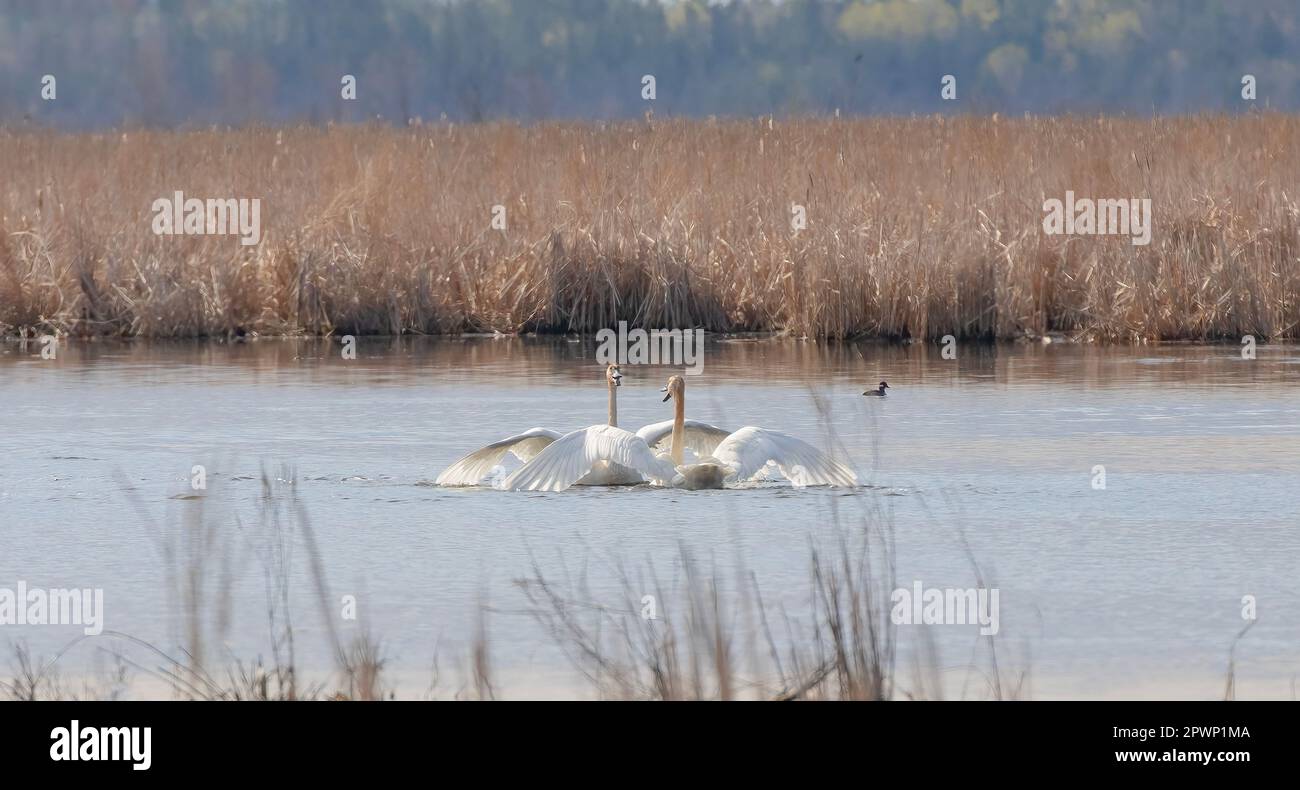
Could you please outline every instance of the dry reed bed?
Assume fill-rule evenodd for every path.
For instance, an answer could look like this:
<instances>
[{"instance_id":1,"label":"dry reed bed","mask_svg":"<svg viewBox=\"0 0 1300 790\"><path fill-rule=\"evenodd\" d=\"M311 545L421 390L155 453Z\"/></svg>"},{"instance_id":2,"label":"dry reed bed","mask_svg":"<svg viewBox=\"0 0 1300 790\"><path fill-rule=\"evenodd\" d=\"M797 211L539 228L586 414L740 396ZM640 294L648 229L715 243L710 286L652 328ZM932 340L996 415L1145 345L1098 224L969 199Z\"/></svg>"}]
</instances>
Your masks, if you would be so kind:
<instances>
[{"instance_id":1,"label":"dry reed bed","mask_svg":"<svg viewBox=\"0 0 1300 790\"><path fill-rule=\"evenodd\" d=\"M1148 119L1091 118L660 121L606 124L380 126L72 134L0 130L0 332L174 336L320 333L590 332L622 320L648 327L704 327L713 331L770 330L817 337L1009 337L1056 332L1094 341L1300 336L1300 118L1278 114ZM1152 243L1134 247L1127 237L1049 237L1042 232L1043 201L1066 193L1098 198L1150 197L1154 215ZM236 237L155 236L151 202L177 191L199 198L261 197L263 242L243 248ZM807 207L808 229L791 232L791 204ZM506 206L506 231L489 226L495 204Z\"/></svg>"}]
</instances>

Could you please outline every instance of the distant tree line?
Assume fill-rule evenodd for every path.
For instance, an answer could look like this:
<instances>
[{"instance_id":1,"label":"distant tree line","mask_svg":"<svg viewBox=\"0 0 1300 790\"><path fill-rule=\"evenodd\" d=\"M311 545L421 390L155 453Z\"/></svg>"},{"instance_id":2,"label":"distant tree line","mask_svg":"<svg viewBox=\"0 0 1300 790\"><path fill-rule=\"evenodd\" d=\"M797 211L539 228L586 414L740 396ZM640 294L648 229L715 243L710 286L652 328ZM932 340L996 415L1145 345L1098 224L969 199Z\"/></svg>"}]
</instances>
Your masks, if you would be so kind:
<instances>
[{"instance_id":1,"label":"distant tree line","mask_svg":"<svg viewBox=\"0 0 1300 790\"><path fill-rule=\"evenodd\" d=\"M650 108L658 115L725 116L767 114L1110 111L1136 113L1300 108L1300 5L1294 0L739 0L370 0L0 0L0 122L83 128L118 124L193 125L257 122L458 119L638 118ZM943 75L954 76L955 101L941 97ZM343 99L343 75L355 76L355 100ZM1244 75L1254 76L1255 101L1242 99ZM654 100L648 102L645 75L653 76Z\"/></svg>"}]
</instances>

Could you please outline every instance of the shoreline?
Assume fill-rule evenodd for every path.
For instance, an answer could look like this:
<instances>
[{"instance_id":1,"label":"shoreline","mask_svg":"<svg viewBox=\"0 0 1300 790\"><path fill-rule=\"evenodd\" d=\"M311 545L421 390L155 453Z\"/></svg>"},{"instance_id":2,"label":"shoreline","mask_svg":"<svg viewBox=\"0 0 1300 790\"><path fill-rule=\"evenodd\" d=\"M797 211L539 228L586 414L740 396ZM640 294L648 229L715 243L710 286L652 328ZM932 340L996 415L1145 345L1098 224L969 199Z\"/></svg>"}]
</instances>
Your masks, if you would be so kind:
<instances>
[{"instance_id":1,"label":"shoreline","mask_svg":"<svg viewBox=\"0 0 1300 790\"><path fill-rule=\"evenodd\" d=\"M1223 337L1159 339L1137 339L1117 341L1103 341L1073 337L1060 333L1026 334L1004 338L968 338L960 342L984 348L1030 344L1078 346L1112 349L1180 346L1235 347L1241 344L1239 338ZM273 334L252 332L243 335L221 334L185 336L98 335L64 334L53 335L59 342L132 344L139 343L192 343L230 345L264 342L336 342L348 335L295 333ZM869 336L835 338L799 335L774 330L770 331L707 332L706 343L780 341L832 346L874 345L903 348L911 346L940 346L942 340ZM518 340L537 343L596 342L596 332L575 333L525 332L461 332L432 334L420 333L386 334L380 333L353 335L357 340L434 340L445 341L468 340ZM1258 345L1281 347L1300 344L1300 335L1256 339ZM41 342L41 335L2 333L0 343L16 344Z\"/></svg>"}]
</instances>

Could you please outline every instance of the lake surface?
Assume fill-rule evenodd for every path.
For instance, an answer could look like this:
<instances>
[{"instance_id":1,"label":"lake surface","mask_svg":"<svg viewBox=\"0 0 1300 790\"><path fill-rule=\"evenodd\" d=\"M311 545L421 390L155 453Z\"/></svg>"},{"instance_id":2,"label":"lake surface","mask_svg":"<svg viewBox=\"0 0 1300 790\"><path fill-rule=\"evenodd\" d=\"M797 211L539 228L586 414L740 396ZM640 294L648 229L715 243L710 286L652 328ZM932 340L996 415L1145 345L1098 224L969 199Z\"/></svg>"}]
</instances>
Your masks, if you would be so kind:
<instances>
[{"instance_id":1,"label":"lake surface","mask_svg":"<svg viewBox=\"0 0 1300 790\"><path fill-rule=\"evenodd\" d=\"M645 567L671 578L684 551L722 581L725 600L743 605L753 576L767 607L781 606L796 621L809 610L809 547L856 541L864 523L892 535L897 586L975 587L973 559L1000 596L999 662L1030 671L1032 697L1219 697L1246 596L1254 596L1259 619L1236 647L1237 696L1292 698L1300 656L1300 346L1264 345L1250 361L1234 346L1093 347L1067 344L964 346L948 361L933 346L830 345L774 339L711 339L701 375L688 378L687 415L731 429L753 424L782 430L847 455L864 485L856 490L796 489L773 483L742 490L688 492L641 487L534 494L436 487L437 473L469 450L536 425L569 430L605 421L607 393L593 343L509 338L360 340L355 360L343 360L337 341L261 340L245 344L72 342L47 361L38 344L0 343L0 586L103 588L106 626L176 653L186 644L185 599L169 583L188 558L202 561L197 608L217 638L205 640L210 661L268 655L267 563L286 557L298 660L306 669L331 667L325 620L301 540L280 554L261 517L262 472L289 480L308 518L334 610L344 595L356 596L359 618L332 623L346 636L363 627L381 640L398 696L420 696L429 685L436 654L444 684L464 664L479 627L487 634L500 692L506 698L589 694L561 650L530 614L516 578L583 578L593 605L618 608L627 602L620 566L642 587ZM967 667L981 655L975 626L899 626L901 686L914 657L936 667L951 695L982 696ZM628 365L619 395L620 424L632 428L672 417L659 391L672 368ZM63 674L93 673L115 649L150 667L158 661L103 634L72 646L58 663ZM79 636L80 626L3 625L0 646L21 642L48 659ZM859 395L883 378L894 388L884 400ZM922 659L920 629L932 637L938 659ZM206 471L206 491L191 486L196 464ZM135 695L156 695L143 677Z\"/></svg>"}]
</instances>

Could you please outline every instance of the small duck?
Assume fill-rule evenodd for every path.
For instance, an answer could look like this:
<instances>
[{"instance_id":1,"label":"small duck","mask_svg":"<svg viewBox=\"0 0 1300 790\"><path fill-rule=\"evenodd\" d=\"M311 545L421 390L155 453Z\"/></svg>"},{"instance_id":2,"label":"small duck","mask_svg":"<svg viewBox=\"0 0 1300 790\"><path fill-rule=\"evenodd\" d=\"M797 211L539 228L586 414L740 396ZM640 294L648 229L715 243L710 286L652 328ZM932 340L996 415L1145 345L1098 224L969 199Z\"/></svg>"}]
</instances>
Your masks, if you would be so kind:
<instances>
[{"instance_id":1,"label":"small duck","mask_svg":"<svg viewBox=\"0 0 1300 790\"><path fill-rule=\"evenodd\" d=\"M879 384L878 389L874 390L868 390L862 393L865 396L869 396L886 397L886 389L890 388L886 381L881 381Z\"/></svg>"}]
</instances>

